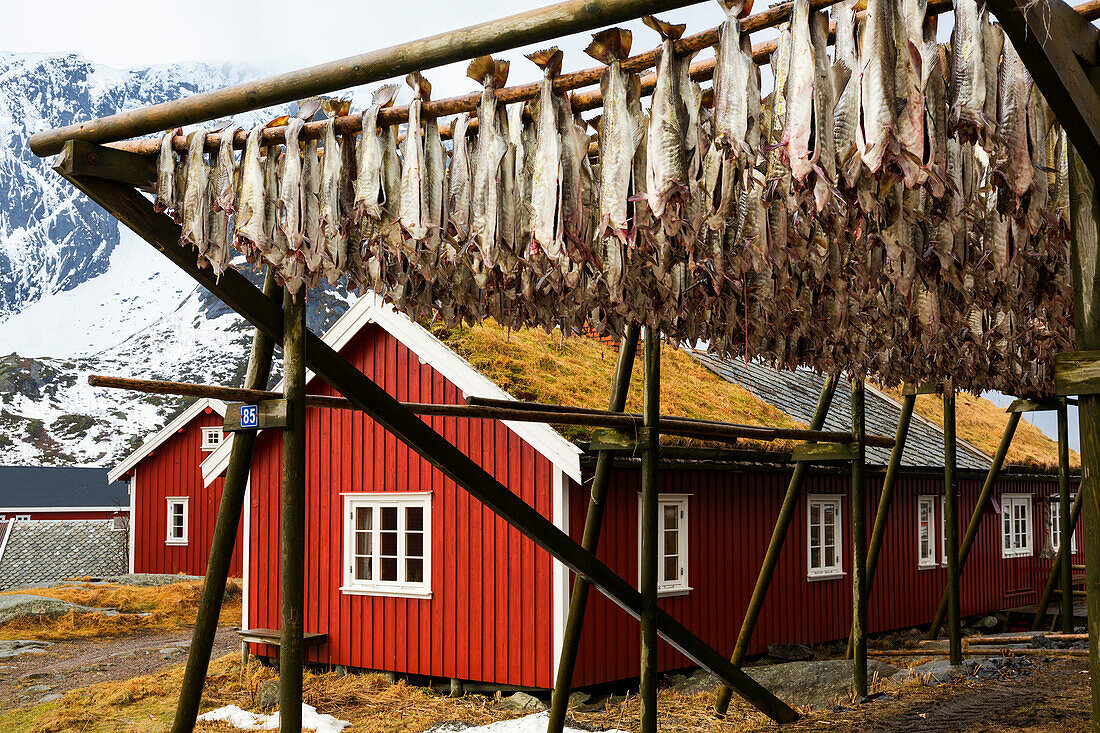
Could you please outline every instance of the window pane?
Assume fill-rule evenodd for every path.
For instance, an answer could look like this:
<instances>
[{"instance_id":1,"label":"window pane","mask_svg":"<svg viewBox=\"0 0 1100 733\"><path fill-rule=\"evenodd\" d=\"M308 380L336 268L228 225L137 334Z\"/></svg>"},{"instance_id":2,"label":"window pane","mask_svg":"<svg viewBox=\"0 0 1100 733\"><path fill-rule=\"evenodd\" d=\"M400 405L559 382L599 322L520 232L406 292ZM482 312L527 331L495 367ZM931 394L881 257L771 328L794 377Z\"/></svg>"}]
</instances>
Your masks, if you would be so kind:
<instances>
[{"instance_id":1,"label":"window pane","mask_svg":"<svg viewBox=\"0 0 1100 733\"><path fill-rule=\"evenodd\" d=\"M408 507L406 510L406 529L410 531L422 531L424 528L424 512L423 507Z\"/></svg>"},{"instance_id":2,"label":"window pane","mask_svg":"<svg viewBox=\"0 0 1100 733\"><path fill-rule=\"evenodd\" d=\"M674 530L666 530L664 533L665 540L664 549L664 554L673 554L678 552L678 531Z\"/></svg>"},{"instance_id":3,"label":"window pane","mask_svg":"<svg viewBox=\"0 0 1100 733\"><path fill-rule=\"evenodd\" d=\"M397 553L397 542L398 536L396 531L390 532L384 531L380 533L380 554L384 556L396 557Z\"/></svg>"},{"instance_id":4,"label":"window pane","mask_svg":"<svg viewBox=\"0 0 1100 733\"><path fill-rule=\"evenodd\" d=\"M371 507L358 507L356 510L356 528L362 530L369 530L372 526L372 517L373 515Z\"/></svg>"},{"instance_id":5,"label":"window pane","mask_svg":"<svg viewBox=\"0 0 1100 733\"><path fill-rule=\"evenodd\" d=\"M358 580L372 580L372 575L371 571L372 567L372 561L370 557L357 557L355 563L355 578Z\"/></svg>"},{"instance_id":6,"label":"window pane","mask_svg":"<svg viewBox=\"0 0 1100 733\"><path fill-rule=\"evenodd\" d=\"M397 581L397 576L398 562L396 557L389 558L383 557L379 561L380 576L379 580L386 581Z\"/></svg>"},{"instance_id":7,"label":"window pane","mask_svg":"<svg viewBox=\"0 0 1100 733\"><path fill-rule=\"evenodd\" d=\"M678 525L678 517L679 509L677 504L665 504L663 507L664 525L666 529L675 529Z\"/></svg>"},{"instance_id":8,"label":"window pane","mask_svg":"<svg viewBox=\"0 0 1100 733\"><path fill-rule=\"evenodd\" d=\"M810 522L812 528L820 524L821 520L820 513L820 505L815 503L810 505Z\"/></svg>"},{"instance_id":9,"label":"window pane","mask_svg":"<svg viewBox=\"0 0 1100 733\"><path fill-rule=\"evenodd\" d=\"M372 554L372 534L368 531L356 531L356 544L355 553L358 555L368 555Z\"/></svg>"},{"instance_id":10,"label":"window pane","mask_svg":"<svg viewBox=\"0 0 1100 733\"><path fill-rule=\"evenodd\" d=\"M820 547L820 529L818 525L813 525L810 529L810 547Z\"/></svg>"},{"instance_id":11,"label":"window pane","mask_svg":"<svg viewBox=\"0 0 1100 733\"><path fill-rule=\"evenodd\" d=\"M662 580L668 582L674 582L678 580L678 557L676 556L665 557L664 564L664 574Z\"/></svg>"},{"instance_id":12,"label":"window pane","mask_svg":"<svg viewBox=\"0 0 1100 733\"><path fill-rule=\"evenodd\" d=\"M812 547L810 553L810 563L811 569L821 569L821 562L820 557L821 553L820 549L816 547Z\"/></svg>"},{"instance_id":13,"label":"window pane","mask_svg":"<svg viewBox=\"0 0 1100 733\"><path fill-rule=\"evenodd\" d=\"M831 504L826 504L823 508L823 522L827 525L831 525L835 520L835 507Z\"/></svg>"},{"instance_id":14,"label":"window pane","mask_svg":"<svg viewBox=\"0 0 1100 733\"><path fill-rule=\"evenodd\" d=\"M397 507L393 506L385 506L381 508L380 514L382 515L378 525L378 529L397 529Z\"/></svg>"},{"instance_id":15,"label":"window pane","mask_svg":"<svg viewBox=\"0 0 1100 733\"><path fill-rule=\"evenodd\" d=\"M423 582L423 559L406 559L406 582L415 583Z\"/></svg>"},{"instance_id":16,"label":"window pane","mask_svg":"<svg viewBox=\"0 0 1100 733\"><path fill-rule=\"evenodd\" d=\"M423 557L423 533L419 532L406 533L406 555L412 557Z\"/></svg>"},{"instance_id":17,"label":"window pane","mask_svg":"<svg viewBox=\"0 0 1100 733\"><path fill-rule=\"evenodd\" d=\"M835 546L835 524L829 523L824 526L824 542L826 546Z\"/></svg>"},{"instance_id":18,"label":"window pane","mask_svg":"<svg viewBox=\"0 0 1100 733\"><path fill-rule=\"evenodd\" d=\"M832 547L827 547L825 550L825 567L832 567L836 565L835 558L835 549Z\"/></svg>"}]
</instances>

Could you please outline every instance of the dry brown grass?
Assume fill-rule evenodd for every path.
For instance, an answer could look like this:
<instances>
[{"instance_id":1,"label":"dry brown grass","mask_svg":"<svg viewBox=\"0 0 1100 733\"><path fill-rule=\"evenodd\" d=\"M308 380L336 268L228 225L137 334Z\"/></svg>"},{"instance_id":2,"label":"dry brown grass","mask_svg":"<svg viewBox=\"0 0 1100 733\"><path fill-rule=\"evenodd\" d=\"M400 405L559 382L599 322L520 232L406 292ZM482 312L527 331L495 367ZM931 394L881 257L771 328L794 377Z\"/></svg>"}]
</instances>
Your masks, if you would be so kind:
<instances>
[{"instance_id":1,"label":"dry brown grass","mask_svg":"<svg viewBox=\"0 0 1100 733\"><path fill-rule=\"evenodd\" d=\"M115 584L95 585L88 583L62 587L12 591L6 593L26 593L60 599L88 607L118 609L119 615L71 612L58 618L18 617L0 627L0 639L24 638L29 637L56 640L117 636L139 632L176 630L193 626L201 593L202 581L188 580L160 587L146 587ZM221 624L233 624L241 617L241 587L239 582L229 581L222 607Z\"/></svg>"},{"instance_id":2,"label":"dry brown grass","mask_svg":"<svg viewBox=\"0 0 1100 733\"><path fill-rule=\"evenodd\" d=\"M956 398L956 421L958 437L991 455L996 452L1008 420L1008 413L988 400L969 393L959 392ZM1046 469L1057 469L1057 442L1047 436L1040 429L1022 419L1016 431L1006 460L1007 464ZM915 411L937 425L943 427L943 403L940 395L919 395L916 400ZM1070 451L1070 464L1074 467L1080 467L1080 457L1078 453ZM884 390L898 401L902 399L901 390Z\"/></svg>"},{"instance_id":3,"label":"dry brown grass","mask_svg":"<svg viewBox=\"0 0 1100 733\"><path fill-rule=\"evenodd\" d=\"M618 355L614 348L590 338L575 336L563 338L560 332L549 334L540 330L509 331L490 321L481 325L446 331L437 328L435 333L476 368L517 399L606 410L609 390ZM664 345L662 349L661 378L661 407L664 414L774 427L806 427L746 390L715 375L683 351ZM642 365L639 358L635 364L627 404L627 411L641 412ZM592 428L585 426L559 426L559 430L570 440L585 440L592 436ZM790 450L787 443L753 444L746 442L744 446L772 450ZM669 443L684 443L689 441L668 437Z\"/></svg>"}]
</instances>

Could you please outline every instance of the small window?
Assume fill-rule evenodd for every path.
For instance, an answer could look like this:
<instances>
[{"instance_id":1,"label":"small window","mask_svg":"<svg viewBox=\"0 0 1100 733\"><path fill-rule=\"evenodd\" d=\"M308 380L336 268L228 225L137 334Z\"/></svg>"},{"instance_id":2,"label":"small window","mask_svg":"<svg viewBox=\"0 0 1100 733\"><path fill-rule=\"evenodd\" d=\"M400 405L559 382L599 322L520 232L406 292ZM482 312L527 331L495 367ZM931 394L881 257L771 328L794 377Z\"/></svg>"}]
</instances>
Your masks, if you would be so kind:
<instances>
[{"instance_id":1,"label":"small window","mask_svg":"<svg viewBox=\"0 0 1100 733\"><path fill-rule=\"evenodd\" d=\"M1061 530L1060 519L1060 504L1057 496L1052 496L1049 501L1049 509L1048 513L1049 521L1049 528L1048 537L1052 551L1056 553L1060 550L1060 534ZM1071 534L1071 553L1077 552L1076 535L1076 527Z\"/></svg>"},{"instance_id":2,"label":"small window","mask_svg":"<svg viewBox=\"0 0 1100 733\"><path fill-rule=\"evenodd\" d=\"M16 514L14 518L20 521L27 521L31 520L31 514Z\"/></svg>"},{"instance_id":3,"label":"small window","mask_svg":"<svg viewBox=\"0 0 1100 733\"><path fill-rule=\"evenodd\" d=\"M122 516L117 516L110 519L111 531L126 531L128 528L128 522L126 517Z\"/></svg>"},{"instance_id":4,"label":"small window","mask_svg":"<svg viewBox=\"0 0 1100 733\"><path fill-rule=\"evenodd\" d=\"M688 495L680 494L658 494L658 596L664 596L685 594L692 590L688 583L687 561L688 557ZM639 503L639 529L641 524L641 507ZM639 558L641 551L641 536L639 531Z\"/></svg>"},{"instance_id":5,"label":"small window","mask_svg":"<svg viewBox=\"0 0 1100 733\"><path fill-rule=\"evenodd\" d=\"M1032 507L1031 494L1003 494L1001 498L1002 554L1003 558L1032 556Z\"/></svg>"},{"instance_id":6,"label":"small window","mask_svg":"<svg viewBox=\"0 0 1100 733\"><path fill-rule=\"evenodd\" d=\"M345 494L344 579L341 590L347 593L426 598L431 598L431 493L403 492L386 494L365 493Z\"/></svg>"},{"instance_id":7,"label":"small window","mask_svg":"<svg viewBox=\"0 0 1100 733\"><path fill-rule=\"evenodd\" d=\"M842 510L842 497L838 495L809 495L807 505L807 522L808 578L813 579L821 579L843 576L842 526L841 522Z\"/></svg>"},{"instance_id":8,"label":"small window","mask_svg":"<svg viewBox=\"0 0 1100 733\"><path fill-rule=\"evenodd\" d=\"M936 546L937 540L936 507L937 501L935 496L920 496L918 500L918 539L919 567L934 567L936 563Z\"/></svg>"},{"instance_id":9,"label":"small window","mask_svg":"<svg viewBox=\"0 0 1100 733\"><path fill-rule=\"evenodd\" d=\"M213 451L221 444L223 437L223 432L221 427L204 427L202 430L202 451L207 452Z\"/></svg>"},{"instance_id":10,"label":"small window","mask_svg":"<svg viewBox=\"0 0 1100 733\"><path fill-rule=\"evenodd\" d=\"M186 545L188 541L188 505L189 499L184 497L167 498L167 523L166 544L175 545Z\"/></svg>"}]
</instances>

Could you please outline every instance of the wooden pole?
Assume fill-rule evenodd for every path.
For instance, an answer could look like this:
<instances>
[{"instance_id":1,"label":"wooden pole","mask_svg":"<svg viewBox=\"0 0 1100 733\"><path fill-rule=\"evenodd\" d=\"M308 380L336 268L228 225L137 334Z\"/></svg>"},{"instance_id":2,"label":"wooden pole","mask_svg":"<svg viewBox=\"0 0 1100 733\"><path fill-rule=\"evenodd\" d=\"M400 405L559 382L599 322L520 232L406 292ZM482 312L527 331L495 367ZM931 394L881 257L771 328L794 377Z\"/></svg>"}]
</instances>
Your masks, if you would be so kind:
<instances>
[{"instance_id":1,"label":"wooden pole","mask_svg":"<svg viewBox=\"0 0 1100 733\"><path fill-rule=\"evenodd\" d=\"M1073 526L1070 522L1071 507L1069 474L1068 411L1064 400L1059 400L1057 414L1058 436L1059 516L1059 548L1065 544L1070 551L1059 554L1062 595L1061 600L1062 631L1067 634L1073 633L1074 607L1072 590L1072 540Z\"/></svg>"},{"instance_id":2,"label":"wooden pole","mask_svg":"<svg viewBox=\"0 0 1100 733\"><path fill-rule=\"evenodd\" d=\"M1061 576L1062 557L1065 552L1069 552L1069 548L1060 545L1059 549L1048 573L1048 577L1039 601L1036 607L1036 613L1031 627L1031 631L1038 631L1041 626L1056 586ZM1072 503L1070 514L1070 527L1076 526L1083 504L1083 493L1079 487L1078 492ZM1071 572L1079 567L1071 566Z\"/></svg>"},{"instance_id":3,"label":"wooden pole","mask_svg":"<svg viewBox=\"0 0 1100 733\"><path fill-rule=\"evenodd\" d=\"M642 598L634 583L623 578L553 524L543 513L523 500L397 400L323 340L305 330L307 367L432 465L444 475L570 569L584 576L611 601L636 619L641 615ZM275 340L282 340L284 328L282 303L267 297L241 274L231 269L218 276L196 264L193 248L179 244L181 227L164 215L156 213L150 200L128 185L66 173L66 179L134 231L220 300ZM732 664L725 657L665 611L658 609L657 619L658 633L677 651L734 688L738 694L778 723L793 722L800 717L796 711Z\"/></svg>"},{"instance_id":4,"label":"wooden pole","mask_svg":"<svg viewBox=\"0 0 1100 733\"><path fill-rule=\"evenodd\" d=\"M753 633L763 606L772 577L779 560L785 539L799 502L803 483L809 468L808 462L797 462L794 467L758 577L743 618L742 625L730 661L735 667L741 667L747 654ZM810 424L810 429L819 429L825 422L837 384L837 374L833 373L827 376L820 393ZM719 690L716 706L717 716L726 715L732 695L730 688L724 685Z\"/></svg>"},{"instance_id":5,"label":"wooden pole","mask_svg":"<svg viewBox=\"0 0 1100 733\"><path fill-rule=\"evenodd\" d=\"M1100 203L1093 174L1075 147L1070 147L1069 181L1071 197L1070 204L1072 287L1074 298L1074 333L1076 350L1100 349L1100 274L1098 244L1100 237ZM1091 731L1100 732L1100 485L1096 482L1100 472L1100 395L1079 395L1078 405L1082 470L1082 478L1078 491L1083 498L1083 547L1086 568L1087 620L1089 635L1089 664L1091 687ZM1095 91L1100 91L1100 68L1094 67L1088 71L1088 79ZM1070 542L1062 541L1062 547L1068 551Z\"/></svg>"},{"instance_id":6,"label":"wooden pole","mask_svg":"<svg viewBox=\"0 0 1100 733\"><path fill-rule=\"evenodd\" d=\"M944 417L944 452L945 502L944 521L946 526L945 535L947 570L948 624L950 659L951 665L960 665L962 661L960 602L960 577L958 519L958 486L956 470L956 401L953 383L943 395Z\"/></svg>"},{"instance_id":7,"label":"wooden pole","mask_svg":"<svg viewBox=\"0 0 1100 733\"><path fill-rule=\"evenodd\" d=\"M191 733L195 725L214 640L217 630L227 580L238 531L252 460L256 432L250 431L235 436L223 488L194 629L171 733ZM246 388L265 388L269 377L274 344L269 337L257 329L254 333L244 384ZM269 267L265 277L264 292L272 298L279 294L274 269Z\"/></svg>"},{"instance_id":8,"label":"wooden pole","mask_svg":"<svg viewBox=\"0 0 1100 733\"><path fill-rule=\"evenodd\" d=\"M563 733L575 665L585 616L590 584L583 576L576 575L573 582L569 611L565 625L546 733ZM599 451L590 491L590 498L581 544L586 551L594 554L598 548L610 479L614 465L614 451ZM619 356L609 396L609 411L622 411L625 407L636 356L640 328L636 322L631 322L620 344Z\"/></svg>"},{"instance_id":9,"label":"wooden pole","mask_svg":"<svg viewBox=\"0 0 1100 733\"><path fill-rule=\"evenodd\" d=\"M851 633L853 644L853 686L856 697L866 697L868 693L867 664L867 590L866 563L867 553L865 516L866 508L865 483L865 449L863 440L865 433L865 390L862 375L851 374L851 406L853 447L855 454L851 467L851 523L853 568L852 591L853 615Z\"/></svg>"},{"instance_id":10,"label":"wooden pole","mask_svg":"<svg viewBox=\"0 0 1100 733\"><path fill-rule=\"evenodd\" d=\"M289 291L284 291L283 300L284 323L283 338L284 396L288 403L288 425L282 433L282 533L281 574L281 616L279 666L280 733L301 733L304 650L305 488L306 434L305 375L306 298L304 292L296 301Z\"/></svg>"},{"instance_id":11,"label":"wooden pole","mask_svg":"<svg viewBox=\"0 0 1100 733\"><path fill-rule=\"evenodd\" d=\"M1009 418L1004 430L1001 441L987 475L965 534L958 552L960 576L964 568L980 527L981 520L990 504L998 478L1003 466L1015 432L1023 413L1009 413ZM933 639L938 636L947 613L948 597L945 589L926 638Z\"/></svg>"},{"instance_id":12,"label":"wooden pole","mask_svg":"<svg viewBox=\"0 0 1100 733\"><path fill-rule=\"evenodd\" d=\"M879 555L884 538L902 458L917 394L904 394L895 440L887 470L884 477L871 538L867 553L866 584L866 595L869 604ZM850 633L848 643L847 658L853 658L853 639Z\"/></svg>"},{"instance_id":13,"label":"wooden pole","mask_svg":"<svg viewBox=\"0 0 1100 733\"><path fill-rule=\"evenodd\" d=\"M646 325L644 344L643 412L645 433L643 437L645 445L642 455L641 486L640 590L642 597L640 671L639 693L641 710L641 733L657 733L657 634L656 621L658 605L658 475L660 384L660 345L657 329Z\"/></svg>"}]
</instances>

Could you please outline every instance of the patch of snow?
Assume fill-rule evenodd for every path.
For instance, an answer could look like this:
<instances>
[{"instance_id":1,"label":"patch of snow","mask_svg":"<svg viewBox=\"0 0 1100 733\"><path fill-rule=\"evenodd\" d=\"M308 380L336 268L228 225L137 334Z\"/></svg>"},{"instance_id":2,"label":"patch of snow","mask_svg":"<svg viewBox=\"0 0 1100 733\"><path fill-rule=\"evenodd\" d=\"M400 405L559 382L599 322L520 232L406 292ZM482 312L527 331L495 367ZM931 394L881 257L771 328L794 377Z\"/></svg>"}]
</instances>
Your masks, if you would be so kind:
<instances>
[{"instance_id":1,"label":"patch of snow","mask_svg":"<svg viewBox=\"0 0 1100 733\"><path fill-rule=\"evenodd\" d=\"M208 722L220 722L244 730L279 730L279 712L267 715L248 712L234 705L229 705L198 716L197 720ZM327 714L319 714L313 706L302 704L302 730L311 730L317 733L338 733L352 724Z\"/></svg>"}]
</instances>

